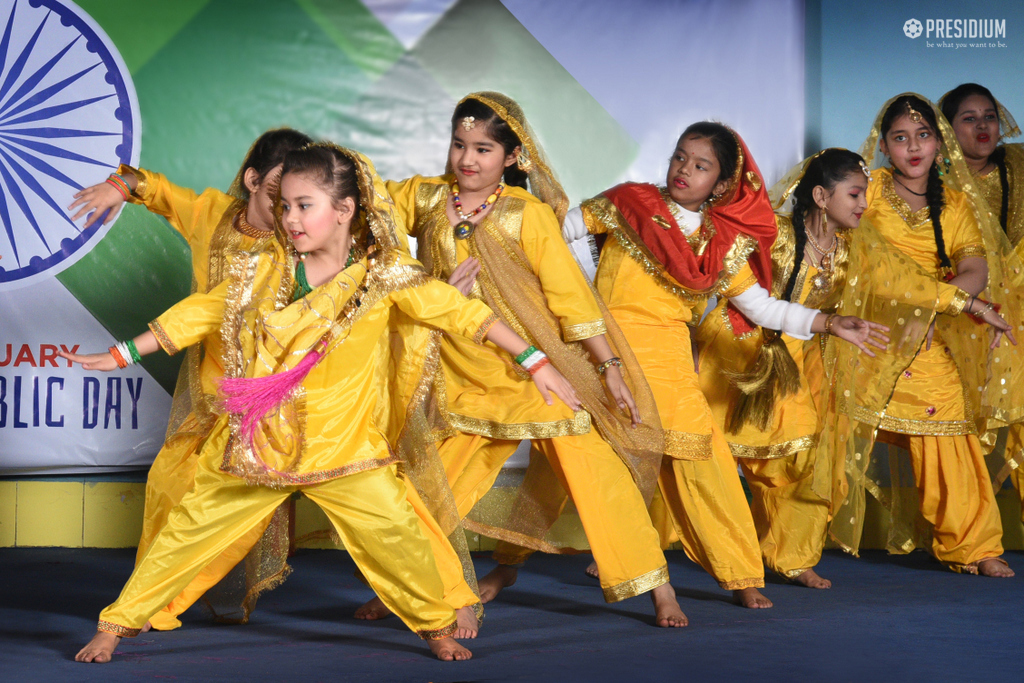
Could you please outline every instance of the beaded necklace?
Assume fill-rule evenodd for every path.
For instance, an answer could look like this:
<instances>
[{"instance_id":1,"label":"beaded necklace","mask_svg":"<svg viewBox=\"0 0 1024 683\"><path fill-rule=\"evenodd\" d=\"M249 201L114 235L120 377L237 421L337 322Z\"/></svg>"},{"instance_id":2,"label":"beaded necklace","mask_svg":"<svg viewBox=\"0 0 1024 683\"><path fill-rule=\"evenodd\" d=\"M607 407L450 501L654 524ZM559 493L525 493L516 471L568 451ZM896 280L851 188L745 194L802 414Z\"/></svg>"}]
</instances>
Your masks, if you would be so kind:
<instances>
[{"instance_id":1,"label":"beaded necklace","mask_svg":"<svg viewBox=\"0 0 1024 683\"><path fill-rule=\"evenodd\" d=\"M488 196L484 203L467 214L463 213L459 192L458 182L453 182L451 190L454 208L461 221L456 224L453 229L454 237L461 240L466 239L472 235L476 226L469 219L475 216L489 207L494 204L501 195L505 187L504 182L500 182L494 192Z\"/></svg>"}]
</instances>

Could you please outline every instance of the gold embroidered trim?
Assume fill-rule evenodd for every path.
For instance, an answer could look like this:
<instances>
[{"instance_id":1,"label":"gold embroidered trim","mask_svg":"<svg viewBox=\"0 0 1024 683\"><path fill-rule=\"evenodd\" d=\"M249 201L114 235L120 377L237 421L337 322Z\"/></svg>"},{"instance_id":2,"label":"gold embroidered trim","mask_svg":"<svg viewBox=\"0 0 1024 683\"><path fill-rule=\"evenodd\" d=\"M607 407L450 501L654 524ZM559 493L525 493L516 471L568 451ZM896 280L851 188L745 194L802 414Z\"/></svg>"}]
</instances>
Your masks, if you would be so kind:
<instances>
[{"instance_id":1,"label":"gold embroidered trim","mask_svg":"<svg viewBox=\"0 0 1024 683\"><path fill-rule=\"evenodd\" d=\"M881 190L883 196L894 210L912 230L920 228L931 224L930 212L928 205L917 211L912 211L908 203L896 192L894 181L890 173L881 173Z\"/></svg>"},{"instance_id":2,"label":"gold embroidered trim","mask_svg":"<svg viewBox=\"0 0 1024 683\"><path fill-rule=\"evenodd\" d=\"M604 597L607 603L616 602L642 594L669 582L668 564L635 578L626 581L613 586L603 588Z\"/></svg>"},{"instance_id":3,"label":"gold embroidered trim","mask_svg":"<svg viewBox=\"0 0 1024 683\"><path fill-rule=\"evenodd\" d=\"M500 320L499 316L495 313L491 313L481 324L472 338L473 341L478 344L482 344L487 334Z\"/></svg>"},{"instance_id":4,"label":"gold embroidered trim","mask_svg":"<svg viewBox=\"0 0 1024 683\"><path fill-rule=\"evenodd\" d=\"M176 355L180 350L174 342L170 338L158 320L154 320L147 325L157 339L162 349L169 355Z\"/></svg>"},{"instance_id":5,"label":"gold embroidered trim","mask_svg":"<svg viewBox=\"0 0 1024 683\"><path fill-rule=\"evenodd\" d=\"M959 288L955 293L950 304L946 310L945 313L952 316L956 316L962 313L967 303L971 297L967 292Z\"/></svg>"},{"instance_id":6,"label":"gold embroidered trim","mask_svg":"<svg viewBox=\"0 0 1024 683\"><path fill-rule=\"evenodd\" d=\"M963 247L954 252L951 257L952 262L958 263L964 259L972 257L976 257L985 258L987 254L984 245L978 244L972 244Z\"/></svg>"},{"instance_id":7,"label":"gold embroidered trim","mask_svg":"<svg viewBox=\"0 0 1024 683\"><path fill-rule=\"evenodd\" d=\"M566 343L579 341L605 334L607 332L607 328L603 319L599 319L594 321L570 325L563 327L563 338Z\"/></svg>"},{"instance_id":8,"label":"gold embroidered trim","mask_svg":"<svg viewBox=\"0 0 1024 683\"><path fill-rule=\"evenodd\" d=\"M574 418L548 422L524 423L503 423L470 417L445 411L445 417L452 428L465 433L478 434L493 439L506 440L547 439L565 436L582 435L591 431L591 421L590 414L584 410L575 411Z\"/></svg>"},{"instance_id":9,"label":"gold embroidered trim","mask_svg":"<svg viewBox=\"0 0 1024 683\"><path fill-rule=\"evenodd\" d=\"M439 629L417 631L417 635L425 640L438 640L450 637L457 631L457 619L449 625Z\"/></svg>"},{"instance_id":10,"label":"gold embroidered trim","mask_svg":"<svg viewBox=\"0 0 1024 683\"><path fill-rule=\"evenodd\" d=\"M370 458L327 470L322 470L301 474L295 474L279 472L260 474L240 471L237 467L226 461L220 470L245 478L247 483L277 488L293 485L310 485L370 470L382 468L400 462L397 455L392 454L385 458ZM228 458L236 437L233 433L229 439L228 447L225 451L225 457Z\"/></svg>"},{"instance_id":11,"label":"gold embroidered trim","mask_svg":"<svg viewBox=\"0 0 1024 683\"><path fill-rule=\"evenodd\" d=\"M99 620L97 627L98 632L110 633L122 637L136 637L141 632L141 628L130 628L111 622Z\"/></svg>"},{"instance_id":12,"label":"gold embroidered trim","mask_svg":"<svg viewBox=\"0 0 1024 683\"><path fill-rule=\"evenodd\" d=\"M814 447L817 443L817 437L813 435L807 435L787 441L761 447L750 446L729 442L729 447L734 457L752 459L774 459L787 457Z\"/></svg>"},{"instance_id":13,"label":"gold embroidered trim","mask_svg":"<svg viewBox=\"0 0 1024 683\"><path fill-rule=\"evenodd\" d=\"M927 420L917 420L894 417L883 413L879 414L860 405L854 405L852 417L856 420L871 425L877 425L878 429L895 433L911 435L946 436L967 435L976 433L975 427L970 420L949 421ZM841 404L840 411L845 412L846 406Z\"/></svg>"},{"instance_id":14,"label":"gold embroidered trim","mask_svg":"<svg viewBox=\"0 0 1024 683\"><path fill-rule=\"evenodd\" d=\"M759 578L742 579L733 581L719 582L719 586L723 589L728 590L739 590L752 587L757 588L765 587L765 583L763 577Z\"/></svg>"},{"instance_id":15,"label":"gold embroidered trim","mask_svg":"<svg viewBox=\"0 0 1024 683\"><path fill-rule=\"evenodd\" d=\"M689 460L710 460L712 456L712 438L710 434L697 434L664 429L665 455L678 459Z\"/></svg>"},{"instance_id":16,"label":"gold embroidered trim","mask_svg":"<svg viewBox=\"0 0 1024 683\"><path fill-rule=\"evenodd\" d=\"M148 191L148 182L146 178L146 172L126 164L120 164L116 172L117 174L122 176L129 173L135 177L137 181L137 185L128 201L132 203L141 203L142 199Z\"/></svg>"},{"instance_id":17,"label":"gold embroidered trim","mask_svg":"<svg viewBox=\"0 0 1024 683\"><path fill-rule=\"evenodd\" d=\"M741 294L749 289L758 283L756 276L752 274L749 277L737 283L731 283L728 288L728 291L734 296Z\"/></svg>"},{"instance_id":18,"label":"gold embroidered trim","mask_svg":"<svg viewBox=\"0 0 1024 683\"><path fill-rule=\"evenodd\" d=\"M782 576L789 580L793 580L799 576L813 567L807 567L779 572Z\"/></svg>"}]
</instances>

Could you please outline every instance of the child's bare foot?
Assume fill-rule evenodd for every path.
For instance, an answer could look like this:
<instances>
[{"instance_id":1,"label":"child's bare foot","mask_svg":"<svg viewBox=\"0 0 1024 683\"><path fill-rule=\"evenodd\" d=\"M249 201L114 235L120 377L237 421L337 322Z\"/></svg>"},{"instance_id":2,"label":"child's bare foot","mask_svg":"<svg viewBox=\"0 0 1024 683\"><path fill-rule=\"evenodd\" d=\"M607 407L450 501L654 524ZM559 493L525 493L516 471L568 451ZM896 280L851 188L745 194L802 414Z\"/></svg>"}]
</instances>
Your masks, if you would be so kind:
<instances>
[{"instance_id":1,"label":"child's bare foot","mask_svg":"<svg viewBox=\"0 0 1024 683\"><path fill-rule=\"evenodd\" d=\"M98 631L86 646L80 650L75 657L75 661L87 663L106 663L111 661L112 655L122 637L106 632Z\"/></svg>"},{"instance_id":2,"label":"child's bare foot","mask_svg":"<svg viewBox=\"0 0 1024 683\"><path fill-rule=\"evenodd\" d=\"M140 633L145 633L149 632L152 628L152 625L150 621L147 621L140 631Z\"/></svg>"},{"instance_id":3,"label":"child's bare foot","mask_svg":"<svg viewBox=\"0 0 1024 683\"><path fill-rule=\"evenodd\" d=\"M673 628L684 627L688 625L688 620L679 606L674 589L670 583L665 583L651 591L651 598L655 608L656 625L665 628Z\"/></svg>"},{"instance_id":4,"label":"child's bare foot","mask_svg":"<svg viewBox=\"0 0 1024 683\"><path fill-rule=\"evenodd\" d=\"M505 588L514 585L517 579L518 569L512 566L499 564L488 574L478 581L478 586L480 593L481 602L485 604L493 600Z\"/></svg>"},{"instance_id":5,"label":"child's bare foot","mask_svg":"<svg viewBox=\"0 0 1024 683\"><path fill-rule=\"evenodd\" d=\"M822 589L827 589L831 588L831 581L820 576L812 569L808 569L790 580L794 582L809 588Z\"/></svg>"},{"instance_id":6,"label":"child's bare foot","mask_svg":"<svg viewBox=\"0 0 1024 683\"><path fill-rule=\"evenodd\" d=\"M1009 578L1016 575L1003 558L994 557L983 559L977 563L978 574L984 576L1002 578Z\"/></svg>"},{"instance_id":7,"label":"child's bare foot","mask_svg":"<svg viewBox=\"0 0 1024 683\"><path fill-rule=\"evenodd\" d=\"M480 625L472 606L467 606L456 610L457 622L457 629L453 636L456 639L472 639L477 637Z\"/></svg>"},{"instance_id":8,"label":"child's bare foot","mask_svg":"<svg viewBox=\"0 0 1024 683\"><path fill-rule=\"evenodd\" d=\"M471 659L472 655L471 651L457 643L452 637L427 641L431 651L437 658L443 661L461 661Z\"/></svg>"},{"instance_id":9,"label":"child's bare foot","mask_svg":"<svg viewBox=\"0 0 1024 683\"><path fill-rule=\"evenodd\" d=\"M592 561L585 570L586 575L592 578L599 580L600 578L598 567L596 561Z\"/></svg>"},{"instance_id":10,"label":"child's bare foot","mask_svg":"<svg viewBox=\"0 0 1024 683\"><path fill-rule=\"evenodd\" d=\"M380 599L379 597L375 597L357 609L353 616L357 619L366 620L376 620L383 619L392 615L392 613Z\"/></svg>"},{"instance_id":11,"label":"child's bare foot","mask_svg":"<svg viewBox=\"0 0 1024 683\"><path fill-rule=\"evenodd\" d=\"M773 607L773 603L756 588L752 587L733 591L734 596L741 606L752 609L764 609Z\"/></svg>"}]
</instances>

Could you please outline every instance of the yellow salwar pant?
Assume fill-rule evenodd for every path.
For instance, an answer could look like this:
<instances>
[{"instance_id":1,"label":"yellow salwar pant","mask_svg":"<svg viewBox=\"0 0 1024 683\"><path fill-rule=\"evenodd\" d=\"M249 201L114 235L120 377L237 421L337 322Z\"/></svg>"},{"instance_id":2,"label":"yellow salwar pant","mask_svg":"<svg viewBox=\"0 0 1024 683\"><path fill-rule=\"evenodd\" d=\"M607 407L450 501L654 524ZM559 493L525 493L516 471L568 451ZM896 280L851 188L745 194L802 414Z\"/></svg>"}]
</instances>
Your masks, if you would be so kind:
<instances>
[{"instance_id":1,"label":"yellow salwar pant","mask_svg":"<svg viewBox=\"0 0 1024 683\"><path fill-rule=\"evenodd\" d=\"M300 490L324 510L360 571L387 607L423 639L438 639L452 635L456 627L454 609L441 599L445 590L420 518L409 503L407 489L390 467L379 468L334 479L320 484L278 489L248 485L245 481L216 470L221 454L214 452L200 460L194 487L169 514L167 522L141 559L116 602L101 612L98 630L130 637L135 636L148 619L178 596L203 569L246 534L261 524L295 491Z\"/></svg>"},{"instance_id":2,"label":"yellow salwar pant","mask_svg":"<svg viewBox=\"0 0 1024 683\"><path fill-rule=\"evenodd\" d=\"M774 459L741 458L739 461L752 494L750 506L764 564L774 572L791 579L816 566L820 560L826 537L829 519L829 504L811 491L813 476L813 461L811 451L805 450L790 456Z\"/></svg>"},{"instance_id":3,"label":"yellow salwar pant","mask_svg":"<svg viewBox=\"0 0 1024 683\"><path fill-rule=\"evenodd\" d=\"M594 431L584 434L533 441L533 446L547 459L559 482L574 502L600 573L601 584L606 601L615 602L647 592L669 581L667 564L640 493L627 467L608 444ZM516 449L518 442L492 439L478 435L461 433L444 441L438 448L460 515L464 518L493 485L503 465ZM551 496L551 502L560 509L564 496ZM558 515L555 510L551 522Z\"/></svg>"},{"instance_id":4,"label":"yellow salwar pant","mask_svg":"<svg viewBox=\"0 0 1024 683\"><path fill-rule=\"evenodd\" d=\"M981 445L976 435L940 436L913 435L908 437L911 460L920 501L920 513L933 527L932 551L936 558L955 571L973 571L978 561L999 556L1004 552L1001 544L1002 524Z\"/></svg>"},{"instance_id":5,"label":"yellow salwar pant","mask_svg":"<svg viewBox=\"0 0 1024 683\"><path fill-rule=\"evenodd\" d=\"M664 458L659 479L660 500L656 498L650 509L655 528L659 530L664 548L678 538L689 558L699 564L725 589L732 590L764 586L764 567L759 550L758 537L747 500L738 474L736 462L721 432L712 426L712 459L703 461L692 461Z\"/></svg>"},{"instance_id":6,"label":"yellow salwar pant","mask_svg":"<svg viewBox=\"0 0 1024 683\"><path fill-rule=\"evenodd\" d=\"M193 486L200 448L205 437L194 435L173 437L164 444L151 465L147 478L143 525L136 557L136 567L160 531L166 524L171 511ZM209 564L172 602L150 619L152 628L162 631L172 630L181 626L179 616L222 579L243 559L262 535L273 515L273 511L262 523L254 527Z\"/></svg>"}]
</instances>

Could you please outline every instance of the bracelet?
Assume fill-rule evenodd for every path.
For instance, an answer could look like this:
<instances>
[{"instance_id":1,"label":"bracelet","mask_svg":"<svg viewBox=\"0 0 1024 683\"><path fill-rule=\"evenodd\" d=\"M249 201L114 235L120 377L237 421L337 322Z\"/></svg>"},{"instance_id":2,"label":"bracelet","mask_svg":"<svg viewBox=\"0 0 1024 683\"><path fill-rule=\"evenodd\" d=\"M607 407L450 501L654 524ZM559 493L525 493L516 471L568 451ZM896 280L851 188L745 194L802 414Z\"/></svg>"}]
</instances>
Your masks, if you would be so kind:
<instances>
[{"instance_id":1,"label":"bracelet","mask_svg":"<svg viewBox=\"0 0 1024 683\"><path fill-rule=\"evenodd\" d=\"M125 344L132 360L132 364L137 364L141 362L141 355L138 351L134 340L130 339L125 341Z\"/></svg>"},{"instance_id":2,"label":"bracelet","mask_svg":"<svg viewBox=\"0 0 1024 683\"><path fill-rule=\"evenodd\" d=\"M122 369L128 367L128 363L121 354L116 346L110 346L108 351L115 361L118 367Z\"/></svg>"},{"instance_id":3,"label":"bracelet","mask_svg":"<svg viewBox=\"0 0 1024 683\"><path fill-rule=\"evenodd\" d=\"M621 358L617 357L612 357L607 360L599 364L596 369L599 374L604 375L606 371L609 367L614 366L620 368L624 367Z\"/></svg>"},{"instance_id":4,"label":"bracelet","mask_svg":"<svg viewBox=\"0 0 1024 683\"><path fill-rule=\"evenodd\" d=\"M825 334L833 334L831 329L833 324L835 320L839 315L835 313L831 313L833 314L829 314L825 322L824 328Z\"/></svg>"},{"instance_id":5,"label":"bracelet","mask_svg":"<svg viewBox=\"0 0 1024 683\"><path fill-rule=\"evenodd\" d=\"M537 362L530 366L527 370L531 376L535 375L539 370L550 363L549 357L545 356Z\"/></svg>"},{"instance_id":6,"label":"bracelet","mask_svg":"<svg viewBox=\"0 0 1024 683\"><path fill-rule=\"evenodd\" d=\"M110 185L116 188L122 196L125 201L129 199L132 193L132 191L125 179L116 173L111 173L108 177L105 182Z\"/></svg>"},{"instance_id":7,"label":"bracelet","mask_svg":"<svg viewBox=\"0 0 1024 683\"><path fill-rule=\"evenodd\" d=\"M520 364L522 368L528 371L538 363L548 357L542 352L538 350L535 351L526 359Z\"/></svg>"},{"instance_id":8,"label":"bracelet","mask_svg":"<svg viewBox=\"0 0 1024 683\"><path fill-rule=\"evenodd\" d=\"M516 363L522 365L525 360L532 354L537 352L538 350L535 346L531 345L521 353L515 357Z\"/></svg>"}]
</instances>

